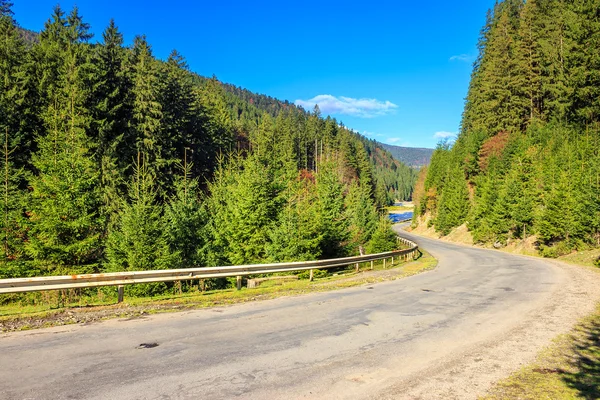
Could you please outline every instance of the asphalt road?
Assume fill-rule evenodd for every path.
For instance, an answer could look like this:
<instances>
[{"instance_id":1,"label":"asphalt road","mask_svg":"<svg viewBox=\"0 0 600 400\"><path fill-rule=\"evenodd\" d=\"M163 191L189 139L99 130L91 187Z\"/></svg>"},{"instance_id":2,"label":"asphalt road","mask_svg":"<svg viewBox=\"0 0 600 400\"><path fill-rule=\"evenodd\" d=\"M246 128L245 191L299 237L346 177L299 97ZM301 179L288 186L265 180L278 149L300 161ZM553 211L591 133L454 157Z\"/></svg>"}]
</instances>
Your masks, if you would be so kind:
<instances>
[{"instance_id":1,"label":"asphalt road","mask_svg":"<svg viewBox=\"0 0 600 400\"><path fill-rule=\"evenodd\" d=\"M485 353L490 348L496 348L515 335L529 336L530 319L539 317L557 290L567 284L568 274L557 266L540 260L517 257L502 253L457 246L447 243L407 235L440 260L435 270L405 279L338 291L271 300L228 307L162 315L132 320L113 320L89 325L61 327L0 335L0 399L221 399L242 398L267 399L324 398L469 398L479 394L494 376L485 377L494 371L504 371L502 357L514 355ZM519 352L519 343L513 343L512 350L497 350L501 353ZM158 343L157 347L139 348L142 343ZM484 369L473 370L473 365L482 365Z\"/></svg>"}]
</instances>

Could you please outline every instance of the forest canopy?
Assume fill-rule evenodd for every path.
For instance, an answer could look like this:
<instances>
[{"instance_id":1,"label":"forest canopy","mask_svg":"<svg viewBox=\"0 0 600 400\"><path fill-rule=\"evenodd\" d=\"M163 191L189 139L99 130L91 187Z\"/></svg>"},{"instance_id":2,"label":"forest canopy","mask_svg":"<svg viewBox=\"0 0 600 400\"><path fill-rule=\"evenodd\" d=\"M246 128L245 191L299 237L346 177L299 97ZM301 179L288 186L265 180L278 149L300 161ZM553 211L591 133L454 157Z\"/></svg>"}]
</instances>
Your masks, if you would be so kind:
<instances>
[{"instance_id":1,"label":"forest canopy","mask_svg":"<svg viewBox=\"0 0 600 400\"><path fill-rule=\"evenodd\" d=\"M441 234L447 234L453 228L466 223L476 242L503 245L512 240L533 238L544 256L558 256L574 250L600 246L600 2L596 0L503 0L489 11L478 42L479 55L474 64L459 136L454 144L440 143L433 155L430 167L418 180L416 219L428 219Z\"/></svg>"},{"instance_id":2,"label":"forest canopy","mask_svg":"<svg viewBox=\"0 0 600 400\"><path fill-rule=\"evenodd\" d=\"M314 259L356 254L359 246L369 244L375 232L381 230L380 211L393 200L410 200L416 175L412 169L396 161L375 142L362 137L331 117L323 118L317 107L311 111L192 73L183 56L174 50L166 60L157 60L145 36L137 36L128 47L113 20L96 42L77 7L68 12L57 6L39 35L24 34L17 24L8 1L0 0L0 117L2 192L0 278L58 274L157 269Z\"/></svg>"}]
</instances>

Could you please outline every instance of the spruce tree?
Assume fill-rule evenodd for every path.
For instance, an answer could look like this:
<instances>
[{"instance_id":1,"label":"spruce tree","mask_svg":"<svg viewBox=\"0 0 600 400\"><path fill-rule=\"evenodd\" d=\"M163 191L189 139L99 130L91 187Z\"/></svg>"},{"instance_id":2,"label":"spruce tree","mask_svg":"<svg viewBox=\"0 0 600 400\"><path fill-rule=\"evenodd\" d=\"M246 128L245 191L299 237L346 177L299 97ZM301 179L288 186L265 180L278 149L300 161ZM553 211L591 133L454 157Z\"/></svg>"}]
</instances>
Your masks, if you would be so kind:
<instances>
[{"instance_id":1,"label":"spruce tree","mask_svg":"<svg viewBox=\"0 0 600 400\"><path fill-rule=\"evenodd\" d=\"M159 87L158 62L153 58L150 46L146 40L145 36L136 36L133 48L130 53L129 66L129 78L132 83L131 92L132 100L132 120L130 124L130 130L125 145L136 152L142 152L148 160L147 171L157 179L158 188L162 185L164 177L160 172L166 167L170 160L166 159L163 152L165 144L161 136L161 120L163 116L162 107L159 101Z\"/></svg>"},{"instance_id":2,"label":"spruce tree","mask_svg":"<svg viewBox=\"0 0 600 400\"><path fill-rule=\"evenodd\" d=\"M91 135L96 146L94 154L94 159L100 171L103 203L103 212L106 216L107 230L114 228L119 202L125 191L126 171L131 162L131 150L127 148L126 137L128 123L131 118L131 105L128 99L129 82L124 70L125 54L123 47L123 36L119 31L113 19L103 33L101 43L95 47L92 57L93 61L92 78L92 90L90 101L90 109L92 113L91 128Z\"/></svg>"},{"instance_id":3,"label":"spruce tree","mask_svg":"<svg viewBox=\"0 0 600 400\"><path fill-rule=\"evenodd\" d=\"M367 243L370 239L377 226L379 219L378 215L370 195L370 187L366 186L361 180L360 184L354 180L348 190L345 200L345 210L346 218L349 224L350 240L350 246L354 247L352 250L356 252L359 247Z\"/></svg>"},{"instance_id":4,"label":"spruce tree","mask_svg":"<svg viewBox=\"0 0 600 400\"><path fill-rule=\"evenodd\" d=\"M60 9L55 9L55 22L47 26L46 34L42 35L42 44L55 51L60 51L56 80L47 88L48 108L44 117L47 134L38 136L37 145L39 149L33 158L33 165L38 173L31 179L32 197L30 208L31 229L26 249L28 254L39 264L47 268L64 267L70 274L78 266L96 262L100 254L100 236L102 228L102 218L99 213L98 172L89 155L89 139L87 135L89 120L85 106L89 95L86 85L86 49L81 43L89 37L87 24L83 23L76 8L66 20L62 19ZM57 45L65 46L58 49Z\"/></svg>"},{"instance_id":5,"label":"spruce tree","mask_svg":"<svg viewBox=\"0 0 600 400\"><path fill-rule=\"evenodd\" d=\"M176 266L176 259L180 255L171 253L165 234L165 229L162 217L162 208L157 202L157 192L155 180L148 165L148 156L139 153L136 160L131 181L128 187L128 196L121 200L120 211L117 226L109 235L106 248L108 262L107 271L127 271L161 269L166 269Z\"/></svg>"},{"instance_id":6,"label":"spruce tree","mask_svg":"<svg viewBox=\"0 0 600 400\"><path fill-rule=\"evenodd\" d=\"M257 155L253 154L244 160L233 158L226 165L222 164L215 176L215 181L209 184L210 196L207 204L211 219L208 231L211 239L208 245L209 264L226 263L236 265L258 263L265 257L270 225L277 214L277 210L275 206L275 194L273 190L272 177L265 173L265 167Z\"/></svg>"},{"instance_id":7,"label":"spruce tree","mask_svg":"<svg viewBox=\"0 0 600 400\"><path fill-rule=\"evenodd\" d=\"M307 261L318 259L321 254L321 243L323 239L322 224L319 214L319 206L312 174L304 174L288 180L284 196L286 200L273 227L269 233L269 243L267 247L268 261L275 262Z\"/></svg>"},{"instance_id":8,"label":"spruce tree","mask_svg":"<svg viewBox=\"0 0 600 400\"><path fill-rule=\"evenodd\" d=\"M377 225L366 247L367 254L373 254L395 250L397 247L397 236L392 229L391 222L387 216L381 216Z\"/></svg>"},{"instance_id":9,"label":"spruce tree","mask_svg":"<svg viewBox=\"0 0 600 400\"><path fill-rule=\"evenodd\" d=\"M319 169L315 176L319 208L319 215L322 222L323 230L323 239L321 243L321 253L324 258L333 258L337 256L343 256L347 251L346 247L348 238L348 222L344 210L344 206L343 187L340 181L340 174L334 161L327 161L320 164Z\"/></svg>"},{"instance_id":10,"label":"spruce tree","mask_svg":"<svg viewBox=\"0 0 600 400\"><path fill-rule=\"evenodd\" d=\"M174 259L174 267L183 268L200 266L202 262L201 251L205 244L205 227L208 217L205 209L200 201L199 181L191 176L193 165L187 161L187 151L185 151L183 164L180 165L180 174L175 181L175 192L165 206L164 215L164 233L171 253Z\"/></svg>"}]
</instances>

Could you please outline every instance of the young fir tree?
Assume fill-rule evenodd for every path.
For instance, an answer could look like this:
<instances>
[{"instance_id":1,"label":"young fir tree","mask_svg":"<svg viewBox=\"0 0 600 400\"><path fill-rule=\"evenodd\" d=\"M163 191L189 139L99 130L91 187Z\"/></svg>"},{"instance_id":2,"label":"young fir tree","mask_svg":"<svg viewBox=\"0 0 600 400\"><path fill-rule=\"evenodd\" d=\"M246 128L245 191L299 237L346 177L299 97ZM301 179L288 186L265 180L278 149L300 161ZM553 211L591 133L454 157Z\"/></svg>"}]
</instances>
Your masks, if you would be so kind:
<instances>
[{"instance_id":1,"label":"young fir tree","mask_svg":"<svg viewBox=\"0 0 600 400\"><path fill-rule=\"evenodd\" d=\"M455 167L449 172L448 180L444 187L438 206L438 212L435 221L435 225L436 229L445 235L449 233L452 228L457 227L464 223L467 216L469 203L467 185L462 172L459 168Z\"/></svg>"},{"instance_id":2,"label":"young fir tree","mask_svg":"<svg viewBox=\"0 0 600 400\"><path fill-rule=\"evenodd\" d=\"M353 251L357 252L358 248L368 242L376 229L379 217L372 200L370 196L370 188L362 182L352 181L345 199L345 208L346 218L349 224L350 242Z\"/></svg>"},{"instance_id":3,"label":"young fir tree","mask_svg":"<svg viewBox=\"0 0 600 400\"><path fill-rule=\"evenodd\" d=\"M395 250L397 247L397 236L392 229L391 222L386 215L380 217L379 221L366 247L367 254L373 254Z\"/></svg>"},{"instance_id":4,"label":"young fir tree","mask_svg":"<svg viewBox=\"0 0 600 400\"><path fill-rule=\"evenodd\" d=\"M325 161L318 165L318 171L315 176L316 184L316 192L318 197L319 213L323 229L323 239L321 243L321 253L324 258L332 258L346 254L347 250L348 230L348 222L344 210L343 186L340 181L339 173L336 164L332 161Z\"/></svg>"},{"instance_id":5,"label":"young fir tree","mask_svg":"<svg viewBox=\"0 0 600 400\"><path fill-rule=\"evenodd\" d=\"M475 242L488 242L492 240L494 235L491 223L491 217L498 195L496 176L493 172L489 174L477 177L476 182L476 190L474 204L469 214L468 222L468 226L472 233Z\"/></svg>"},{"instance_id":6,"label":"young fir tree","mask_svg":"<svg viewBox=\"0 0 600 400\"><path fill-rule=\"evenodd\" d=\"M575 213L576 207L574 200L573 193L568 172L563 172L559 174L557 181L545 195L543 207L538 217L537 224L538 235L544 245L551 246L557 242L561 241L565 241L565 248L571 248L573 244L572 241L576 235L577 229L577 222Z\"/></svg>"},{"instance_id":7,"label":"young fir tree","mask_svg":"<svg viewBox=\"0 0 600 400\"><path fill-rule=\"evenodd\" d=\"M208 217L205 209L200 201L199 184L197 178L192 178L191 173L193 165L187 161L188 154L186 149L180 175L175 181L175 192L165 206L164 215L164 232L170 251L174 258L174 267L180 268L197 267L202 263L201 250L205 246L204 230Z\"/></svg>"},{"instance_id":8,"label":"young fir tree","mask_svg":"<svg viewBox=\"0 0 600 400\"><path fill-rule=\"evenodd\" d=\"M293 179L288 180L288 185L284 193L286 201L281 210L278 219L269 233L269 243L267 247L267 256L269 261L274 262L306 261L318 259L321 254L321 242L323 238L322 222L319 216L319 208L313 175L305 171Z\"/></svg>"},{"instance_id":9,"label":"young fir tree","mask_svg":"<svg viewBox=\"0 0 600 400\"><path fill-rule=\"evenodd\" d=\"M176 265L176 259L180 255L171 253L165 235L165 229L162 217L162 208L157 202L157 191L155 181L147 166L148 160L146 155L138 154L131 181L129 185L127 198L122 200L118 221L115 230L111 231L108 238L106 251L108 260L107 271L127 271L161 269L171 268Z\"/></svg>"},{"instance_id":10,"label":"young fir tree","mask_svg":"<svg viewBox=\"0 0 600 400\"><path fill-rule=\"evenodd\" d=\"M26 128L22 122L22 117L24 97L20 77L25 48L19 32L12 17L11 3L4 1L0 1L0 61L0 127L0 135L2 139L0 149L0 165L2 176L1 192L2 196L2 209L0 225L0 230L2 238L2 261L4 274L8 273L7 262L21 258L23 253L25 230L24 208L26 196L26 192L22 190L25 176L23 166L28 163L29 153L25 134Z\"/></svg>"},{"instance_id":11,"label":"young fir tree","mask_svg":"<svg viewBox=\"0 0 600 400\"><path fill-rule=\"evenodd\" d=\"M210 237L207 252L209 264L216 264L227 263L235 265L258 263L264 259L268 242L269 227L277 214L275 203L275 194L273 190L272 177L265 173L266 168L257 155L253 154L244 160L238 157L232 159L225 165L221 165L215 176L215 181L209 184L210 196L207 201L208 211L211 217L210 224L208 230Z\"/></svg>"}]
</instances>

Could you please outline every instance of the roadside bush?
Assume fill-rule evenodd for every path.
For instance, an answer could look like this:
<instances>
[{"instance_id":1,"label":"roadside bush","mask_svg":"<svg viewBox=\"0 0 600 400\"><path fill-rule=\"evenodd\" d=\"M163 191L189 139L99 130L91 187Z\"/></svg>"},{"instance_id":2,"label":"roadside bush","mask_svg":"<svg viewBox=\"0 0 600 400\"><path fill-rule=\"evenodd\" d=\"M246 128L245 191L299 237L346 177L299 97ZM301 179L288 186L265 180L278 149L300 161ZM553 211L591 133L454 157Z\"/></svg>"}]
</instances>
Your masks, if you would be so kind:
<instances>
[{"instance_id":1,"label":"roadside bush","mask_svg":"<svg viewBox=\"0 0 600 400\"><path fill-rule=\"evenodd\" d=\"M390 251L396 249L397 243L397 236L391 228L391 223L386 216L382 216L376 229L366 247L367 254L373 254Z\"/></svg>"}]
</instances>

